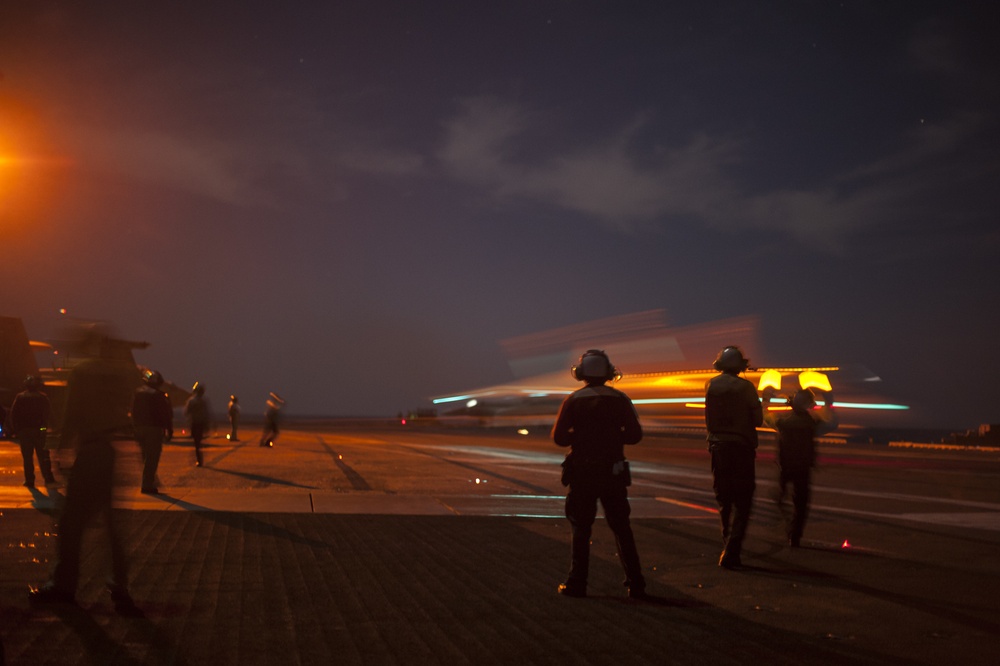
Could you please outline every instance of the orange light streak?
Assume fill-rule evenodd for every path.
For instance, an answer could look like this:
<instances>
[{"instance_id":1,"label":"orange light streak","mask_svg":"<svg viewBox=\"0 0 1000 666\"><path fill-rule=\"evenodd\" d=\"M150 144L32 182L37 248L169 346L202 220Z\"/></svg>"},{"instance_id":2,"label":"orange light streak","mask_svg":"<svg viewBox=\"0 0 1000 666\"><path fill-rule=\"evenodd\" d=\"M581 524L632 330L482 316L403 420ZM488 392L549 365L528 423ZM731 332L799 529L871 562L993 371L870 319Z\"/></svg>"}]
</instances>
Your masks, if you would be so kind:
<instances>
[{"instance_id":1,"label":"orange light streak","mask_svg":"<svg viewBox=\"0 0 1000 666\"><path fill-rule=\"evenodd\" d=\"M807 370L799 374L799 384L802 389L816 388L822 391L831 391L832 389L830 382L827 376L819 371Z\"/></svg>"},{"instance_id":2,"label":"orange light streak","mask_svg":"<svg viewBox=\"0 0 1000 666\"><path fill-rule=\"evenodd\" d=\"M779 391L781 387L781 374L778 370L770 369L763 372L759 380L758 390L762 391L769 387Z\"/></svg>"}]
</instances>

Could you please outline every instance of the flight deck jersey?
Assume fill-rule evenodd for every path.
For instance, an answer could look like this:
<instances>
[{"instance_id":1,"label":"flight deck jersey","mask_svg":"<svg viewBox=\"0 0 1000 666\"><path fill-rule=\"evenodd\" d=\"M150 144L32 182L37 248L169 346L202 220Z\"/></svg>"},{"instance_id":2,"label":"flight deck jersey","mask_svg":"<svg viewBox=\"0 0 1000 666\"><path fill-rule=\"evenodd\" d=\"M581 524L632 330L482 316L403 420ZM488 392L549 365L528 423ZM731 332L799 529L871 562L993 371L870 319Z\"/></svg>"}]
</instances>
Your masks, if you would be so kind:
<instances>
[{"instance_id":1,"label":"flight deck jersey","mask_svg":"<svg viewBox=\"0 0 1000 666\"><path fill-rule=\"evenodd\" d=\"M758 443L756 427L761 425L763 420L763 410L754 385L746 379L733 375L723 373L709 380L706 391L705 415L709 441L717 443L743 443L756 448Z\"/></svg>"},{"instance_id":2,"label":"flight deck jersey","mask_svg":"<svg viewBox=\"0 0 1000 666\"><path fill-rule=\"evenodd\" d=\"M624 446L638 443L642 438L642 430L632 402L624 393L605 385L588 385L572 393L563 403L551 435L558 446L572 447L574 457L580 461L614 463L624 459Z\"/></svg>"}]
</instances>

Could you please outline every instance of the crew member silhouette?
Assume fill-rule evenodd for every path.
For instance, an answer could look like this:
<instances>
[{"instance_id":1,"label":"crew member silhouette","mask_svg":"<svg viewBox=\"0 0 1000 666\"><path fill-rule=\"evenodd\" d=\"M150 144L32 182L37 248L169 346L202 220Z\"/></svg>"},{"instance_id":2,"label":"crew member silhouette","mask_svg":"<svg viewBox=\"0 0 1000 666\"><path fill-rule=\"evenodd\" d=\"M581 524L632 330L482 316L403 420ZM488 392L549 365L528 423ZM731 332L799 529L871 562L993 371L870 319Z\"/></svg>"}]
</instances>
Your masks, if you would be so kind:
<instances>
[{"instance_id":1,"label":"crew member silhouette","mask_svg":"<svg viewBox=\"0 0 1000 666\"><path fill-rule=\"evenodd\" d=\"M38 458L38 465L46 485L55 483L49 452L46 447L47 428L50 412L50 400L42 390L44 384L39 377L32 375L26 378L23 391L17 394L7 414L4 428L7 433L18 440L23 460L24 486L30 488L35 486L34 458Z\"/></svg>"},{"instance_id":2,"label":"crew member silhouette","mask_svg":"<svg viewBox=\"0 0 1000 666\"><path fill-rule=\"evenodd\" d=\"M131 413L136 439L143 457L143 467L141 485L141 492L145 494L158 494L156 475L164 443L173 437L173 410L169 397L162 391L163 379L161 374L154 370L147 370L143 375L143 385L134 391Z\"/></svg>"},{"instance_id":3,"label":"crew member silhouette","mask_svg":"<svg viewBox=\"0 0 1000 666\"><path fill-rule=\"evenodd\" d=\"M65 508L59 522L58 558L51 580L42 587L30 589L29 600L33 602L72 602L78 585L82 542L86 526L99 515L103 515L111 556L112 575L107 587L119 613L135 609L127 587L127 567L124 548L119 538L112 503L115 456L112 438L130 427L129 417L135 366L120 359L115 352L116 340L100 328L87 329L79 345L86 359L74 367L68 380L68 394L61 434L62 446L76 445L77 454L68 481Z\"/></svg>"},{"instance_id":4,"label":"crew member silhouette","mask_svg":"<svg viewBox=\"0 0 1000 666\"><path fill-rule=\"evenodd\" d=\"M586 597L589 568L590 538L599 500L603 508L606 520L616 539L619 557L625 573L624 583L631 598L645 598L645 582L629 517L631 512L626 488L631 484L629 467L624 454L624 446L639 443L643 433L632 402L624 393L605 384L621 376L602 350L588 350L572 370L573 377L587 385L568 396L563 403L552 431L553 440L559 446L572 448L563 463L563 484L569 487L565 505L565 513L572 527L571 564L566 582L558 586L558 593L573 597Z\"/></svg>"},{"instance_id":5,"label":"crew member silhouette","mask_svg":"<svg viewBox=\"0 0 1000 666\"><path fill-rule=\"evenodd\" d=\"M727 346L720 351L713 365L720 373L706 384L705 413L714 489L722 525L723 550L719 559L719 566L731 569L742 568L741 552L750 517L755 486L755 459L758 442L756 428L762 424L762 407L754 384L739 375L749 367L749 362L737 346Z\"/></svg>"},{"instance_id":6,"label":"crew member silhouette","mask_svg":"<svg viewBox=\"0 0 1000 666\"><path fill-rule=\"evenodd\" d=\"M238 436L238 428L241 410L236 394L230 396L230 399L227 410L227 414L231 425L231 431L228 437L229 441L239 441Z\"/></svg>"},{"instance_id":7,"label":"crew member silhouette","mask_svg":"<svg viewBox=\"0 0 1000 666\"><path fill-rule=\"evenodd\" d=\"M285 404L284 400L274 392L271 392L266 403L267 408L265 413L264 426L260 441L260 446L265 447L272 447L279 433L279 427L281 412Z\"/></svg>"},{"instance_id":8,"label":"crew member silhouette","mask_svg":"<svg viewBox=\"0 0 1000 666\"><path fill-rule=\"evenodd\" d=\"M210 424L210 414L208 402L204 396L205 390L203 383L197 382L193 386L192 393L185 405L184 412L187 417L195 450L196 466L202 467L204 463L202 448L202 443Z\"/></svg>"},{"instance_id":9,"label":"crew member silhouette","mask_svg":"<svg viewBox=\"0 0 1000 666\"><path fill-rule=\"evenodd\" d=\"M811 491L811 473L816 461L816 437L835 430L839 422L833 403L832 391L823 391L824 407L817 411L815 394L808 388L797 391L790 401L791 412L765 412L764 422L776 430L777 455L776 459L779 469L779 487L776 499L780 513L785 516L784 504L787 488L791 485L793 510L791 516L787 517L786 526L789 545L794 548L799 547L808 514ZM764 390L765 405L771 402L773 389Z\"/></svg>"}]
</instances>

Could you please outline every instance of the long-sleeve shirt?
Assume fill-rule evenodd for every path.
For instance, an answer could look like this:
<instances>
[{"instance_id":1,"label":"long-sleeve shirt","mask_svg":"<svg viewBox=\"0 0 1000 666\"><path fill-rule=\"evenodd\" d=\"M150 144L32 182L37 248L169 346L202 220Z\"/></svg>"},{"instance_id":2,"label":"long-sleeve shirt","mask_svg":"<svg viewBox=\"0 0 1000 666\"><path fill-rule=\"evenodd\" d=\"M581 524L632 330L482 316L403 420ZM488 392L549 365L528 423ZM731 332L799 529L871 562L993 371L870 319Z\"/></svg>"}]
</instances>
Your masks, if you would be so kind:
<instances>
[{"instance_id":1,"label":"long-sleeve shirt","mask_svg":"<svg viewBox=\"0 0 1000 666\"><path fill-rule=\"evenodd\" d=\"M129 412L134 377L136 370L134 365L102 358L94 358L82 362L73 369L68 381L68 395L63 430L64 437L76 434L85 436L125 429L130 425Z\"/></svg>"},{"instance_id":2,"label":"long-sleeve shirt","mask_svg":"<svg viewBox=\"0 0 1000 666\"><path fill-rule=\"evenodd\" d=\"M46 395L38 391L26 390L16 396L7 415L5 427L11 434L16 435L22 428L32 428L39 429L47 427L50 411L50 401Z\"/></svg>"},{"instance_id":3,"label":"long-sleeve shirt","mask_svg":"<svg viewBox=\"0 0 1000 666\"><path fill-rule=\"evenodd\" d=\"M642 438L642 429L632 402L625 393L604 385L588 385L576 391L566 398L562 405L552 431L552 436L556 444L563 447L572 447L574 459L587 462L613 463L624 459L624 446L638 443Z\"/></svg>"},{"instance_id":4,"label":"long-sleeve shirt","mask_svg":"<svg viewBox=\"0 0 1000 666\"><path fill-rule=\"evenodd\" d=\"M173 424L173 410L169 398L165 393L150 386L142 386L133 393L133 399L131 413L133 424L138 427L146 426L172 430Z\"/></svg>"},{"instance_id":5,"label":"long-sleeve shirt","mask_svg":"<svg viewBox=\"0 0 1000 666\"><path fill-rule=\"evenodd\" d=\"M808 411L794 410L777 414L770 412L765 416L765 423L776 429L777 460L780 467L785 470L799 470L811 467L815 464L816 454L815 438L836 429L839 420L835 410L830 407L825 407L821 410L812 410Z\"/></svg>"},{"instance_id":6,"label":"long-sleeve shirt","mask_svg":"<svg viewBox=\"0 0 1000 666\"><path fill-rule=\"evenodd\" d=\"M709 381L706 388L705 413L709 443L743 443L756 448L758 443L756 428L763 423L763 409L755 387L751 382L738 376L726 373L722 373Z\"/></svg>"},{"instance_id":7,"label":"long-sleeve shirt","mask_svg":"<svg viewBox=\"0 0 1000 666\"><path fill-rule=\"evenodd\" d=\"M208 403L206 399L197 395L193 395L187 401L184 408L184 413L192 425L207 425L210 420Z\"/></svg>"}]
</instances>

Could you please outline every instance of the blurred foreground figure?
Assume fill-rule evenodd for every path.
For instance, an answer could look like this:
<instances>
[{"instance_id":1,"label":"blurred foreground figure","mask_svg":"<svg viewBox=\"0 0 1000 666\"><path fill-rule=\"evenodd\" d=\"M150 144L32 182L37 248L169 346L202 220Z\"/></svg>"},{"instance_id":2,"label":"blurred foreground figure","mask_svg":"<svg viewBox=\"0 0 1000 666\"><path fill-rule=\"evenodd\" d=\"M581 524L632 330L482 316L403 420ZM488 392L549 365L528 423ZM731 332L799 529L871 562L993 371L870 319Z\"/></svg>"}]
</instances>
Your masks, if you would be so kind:
<instances>
[{"instance_id":1,"label":"blurred foreground figure","mask_svg":"<svg viewBox=\"0 0 1000 666\"><path fill-rule=\"evenodd\" d=\"M260 441L260 446L265 447L272 447L275 439L279 433L279 424L281 411L285 404L284 400L274 392L271 392L266 403L267 408L265 414L264 427Z\"/></svg>"},{"instance_id":2,"label":"blurred foreground figure","mask_svg":"<svg viewBox=\"0 0 1000 666\"><path fill-rule=\"evenodd\" d=\"M815 437L828 433L836 429L839 419L833 408L833 394L829 391L823 391L824 407L820 412L816 410L816 398L810 389L801 389L791 399L792 412L783 412L781 417L772 412L765 415L765 422L777 431L777 452L776 461L779 467L779 487L776 499L780 512L784 515L784 500L788 484L792 487L793 513L786 527L790 547L799 547L808 513L811 490L811 472L816 460L816 450ZM764 398L765 404L770 402L774 389L770 388L765 390Z\"/></svg>"},{"instance_id":3,"label":"blurred foreground figure","mask_svg":"<svg viewBox=\"0 0 1000 666\"><path fill-rule=\"evenodd\" d=\"M559 446L572 448L563 463L563 484L569 487L565 507L566 515L572 526L571 565L567 580L557 588L560 594L585 598L588 580L590 541L599 499L604 510L605 518L616 539L619 557L625 572L625 585L631 598L645 598L645 583L629 518L631 512L626 489L632 483L623 447L638 443L642 437L642 430L632 402L625 394L604 384L620 375L602 350L589 350L583 354L578 365L572 368L573 377L587 385L565 398L552 431L553 441Z\"/></svg>"},{"instance_id":4,"label":"blurred foreground figure","mask_svg":"<svg viewBox=\"0 0 1000 666\"><path fill-rule=\"evenodd\" d=\"M196 466L202 467L204 463L202 449L202 442L210 424L210 412L208 402L204 396L205 388L199 381L193 385L192 394L187 401L184 408L184 413L187 418L195 450Z\"/></svg>"},{"instance_id":5,"label":"blurred foreground figure","mask_svg":"<svg viewBox=\"0 0 1000 666\"><path fill-rule=\"evenodd\" d=\"M228 437L229 441L239 441L238 436L238 427L241 409L236 395L231 395L228 407L227 412L231 427L231 431Z\"/></svg>"},{"instance_id":6,"label":"blurred foreground figure","mask_svg":"<svg viewBox=\"0 0 1000 666\"><path fill-rule=\"evenodd\" d=\"M69 476L65 507L59 522L58 560L51 581L29 592L31 602L73 602L79 578L81 541L87 524L98 515L103 514L111 555L112 575L108 588L118 611L134 608L127 589L127 568L123 546L118 538L112 500L115 459L112 437L129 426L129 413L135 369L134 365L113 359L113 340L106 331L90 329L79 344L86 359L73 369L68 380L68 392L65 417L61 432L61 446L76 445L76 457Z\"/></svg>"},{"instance_id":7,"label":"blurred foreground figure","mask_svg":"<svg viewBox=\"0 0 1000 666\"><path fill-rule=\"evenodd\" d=\"M23 458L24 486L33 489L35 482L34 457L38 458L38 465L46 485L54 484L55 480L52 472L50 456L46 446L47 429L50 411L50 402L46 394L42 392L43 382L37 377L32 375L27 377L24 383L24 390L16 396L7 415L4 430L12 437L18 440Z\"/></svg>"},{"instance_id":8,"label":"blurred foreground figure","mask_svg":"<svg viewBox=\"0 0 1000 666\"><path fill-rule=\"evenodd\" d=\"M168 396L162 391L163 379L159 372L149 370L142 375L144 384L133 393L131 414L136 436L143 458L143 466L141 486L141 492L147 494L158 494L156 475L164 441L169 441L173 434L173 409Z\"/></svg>"},{"instance_id":9,"label":"blurred foreground figure","mask_svg":"<svg viewBox=\"0 0 1000 666\"><path fill-rule=\"evenodd\" d=\"M722 525L723 550L719 560L719 566L732 569L741 568L741 551L750 516L755 485L755 458L758 441L756 428L762 424L762 407L754 384L738 375L747 369L749 362L737 346L727 346L718 355L712 366L721 373L709 381L706 388L705 412L714 488Z\"/></svg>"}]
</instances>

